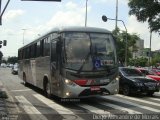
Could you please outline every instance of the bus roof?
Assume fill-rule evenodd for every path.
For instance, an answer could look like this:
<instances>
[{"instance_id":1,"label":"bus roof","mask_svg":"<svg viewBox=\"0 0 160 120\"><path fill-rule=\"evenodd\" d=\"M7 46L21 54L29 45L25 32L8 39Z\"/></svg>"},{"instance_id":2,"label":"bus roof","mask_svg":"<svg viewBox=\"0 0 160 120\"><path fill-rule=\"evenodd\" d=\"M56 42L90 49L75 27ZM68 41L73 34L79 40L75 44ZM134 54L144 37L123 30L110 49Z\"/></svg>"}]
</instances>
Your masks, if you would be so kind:
<instances>
[{"instance_id":1,"label":"bus roof","mask_svg":"<svg viewBox=\"0 0 160 120\"><path fill-rule=\"evenodd\" d=\"M72 31L77 32L87 32L102 33L112 33L110 31L103 28L91 27L59 27L55 28L50 31L46 33L40 37L36 39L31 42L20 48L19 49L25 48L26 47L30 44L34 43L35 42L40 40L38 39L42 39L49 34L56 32L60 33L63 32L74 32Z\"/></svg>"},{"instance_id":2,"label":"bus roof","mask_svg":"<svg viewBox=\"0 0 160 120\"><path fill-rule=\"evenodd\" d=\"M111 33L111 32L107 30L102 28L90 27L62 27L58 28L55 28L50 31L51 32L57 31L58 32L66 32L69 31L67 32L71 31L84 32L94 32L107 33Z\"/></svg>"}]
</instances>

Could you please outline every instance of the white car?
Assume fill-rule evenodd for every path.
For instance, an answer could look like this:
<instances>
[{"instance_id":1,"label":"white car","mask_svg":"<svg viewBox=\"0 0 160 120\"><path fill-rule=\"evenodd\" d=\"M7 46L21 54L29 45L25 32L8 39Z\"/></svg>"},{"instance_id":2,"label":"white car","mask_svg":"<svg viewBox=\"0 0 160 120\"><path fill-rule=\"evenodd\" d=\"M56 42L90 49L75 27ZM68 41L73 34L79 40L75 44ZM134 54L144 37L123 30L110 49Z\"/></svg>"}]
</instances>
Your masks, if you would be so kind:
<instances>
[{"instance_id":1,"label":"white car","mask_svg":"<svg viewBox=\"0 0 160 120\"><path fill-rule=\"evenodd\" d=\"M12 74L16 74L14 75L18 74L18 64L15 64L12 68L11 70Z\"/></svg>"},{"instance_id":2,"label":"white car","mask_svg":"<svg viewBox=\"0 0 160 120\"><path fill-rule=\"evenodd\" d=\"M1 67L6 68L7 65L5 63L1 63Z\"/></svg>"}]
</instances>

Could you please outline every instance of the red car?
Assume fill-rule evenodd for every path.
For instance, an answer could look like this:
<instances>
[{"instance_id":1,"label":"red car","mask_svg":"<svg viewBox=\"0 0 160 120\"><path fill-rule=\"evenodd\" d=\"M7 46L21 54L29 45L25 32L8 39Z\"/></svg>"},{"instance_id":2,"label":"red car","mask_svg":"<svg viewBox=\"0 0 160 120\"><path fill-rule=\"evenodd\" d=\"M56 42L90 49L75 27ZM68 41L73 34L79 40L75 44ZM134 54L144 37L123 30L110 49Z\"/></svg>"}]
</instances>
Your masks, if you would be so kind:
<instances>
[{"instance_id":1,"label":"red car","mask_svg":"<svg viewBox=\"0 0 160 120\"><path fill-rule=\"evenodd\" d=\"M154 72L147 70L143 68L137 68L137 70L138 70L143 74L144 74L148 77L158 81L160 82L160 76L156 75Z\"/></svg>"},{"instance_id":2,"label":"red car","mask_svg":"<svg viewBox=\"0 0 160 120\"><path fill-rule=\"evenodd\" d=\"M160 70L158 69L152 69L151 71L155 73L156 75L160 76Z\"/></svg>"}]
</instances>

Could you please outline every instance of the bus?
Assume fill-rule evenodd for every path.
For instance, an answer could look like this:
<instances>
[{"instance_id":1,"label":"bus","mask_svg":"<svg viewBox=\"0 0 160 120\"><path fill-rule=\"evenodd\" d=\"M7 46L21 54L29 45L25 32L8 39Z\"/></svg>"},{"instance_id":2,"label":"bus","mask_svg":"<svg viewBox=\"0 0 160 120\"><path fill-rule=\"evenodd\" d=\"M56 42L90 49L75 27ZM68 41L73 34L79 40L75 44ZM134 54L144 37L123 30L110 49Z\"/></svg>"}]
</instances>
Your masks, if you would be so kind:
<instances>
[{"instance_id":1,"label":"bus","mask_svg":"<svg viewBox=\"0 0 160 120\"><path fill-rule=\"evenodd\" d=\"M80 98L101 95L110 95L117 94L119 90L118 64L117 60L115 39L113 37L110 31L101 28L89 27L65 27L61 28L56 28L54 29L28 44L18 49L18 54L19 68L18 73L19 77L23 80L24 84L28 83L41 89L42 89L47 97L53 95L57 96L61 98Z\"/></svg>"}]
</instances>

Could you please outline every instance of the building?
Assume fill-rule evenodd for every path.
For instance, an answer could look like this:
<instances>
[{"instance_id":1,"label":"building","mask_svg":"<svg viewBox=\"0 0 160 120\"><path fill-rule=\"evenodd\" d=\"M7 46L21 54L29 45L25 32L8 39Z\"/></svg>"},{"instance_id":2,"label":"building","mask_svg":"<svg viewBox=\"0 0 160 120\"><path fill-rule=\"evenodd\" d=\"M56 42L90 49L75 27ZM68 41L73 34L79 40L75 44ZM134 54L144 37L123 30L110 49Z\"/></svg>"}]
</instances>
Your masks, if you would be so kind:
<instances>
[{"instance_id":1,"label":"building","mask_svg":"<svg viewBox=\"0 0 160 120\"><path fill-rule=\"evenodd\" d=\"M133 54L133 59L134 59L138 58L143 57L144 53L144 40L142 39L140 39L136 41L136 43L137 51L134 51Z\"/></svg>"}]
</instances>

